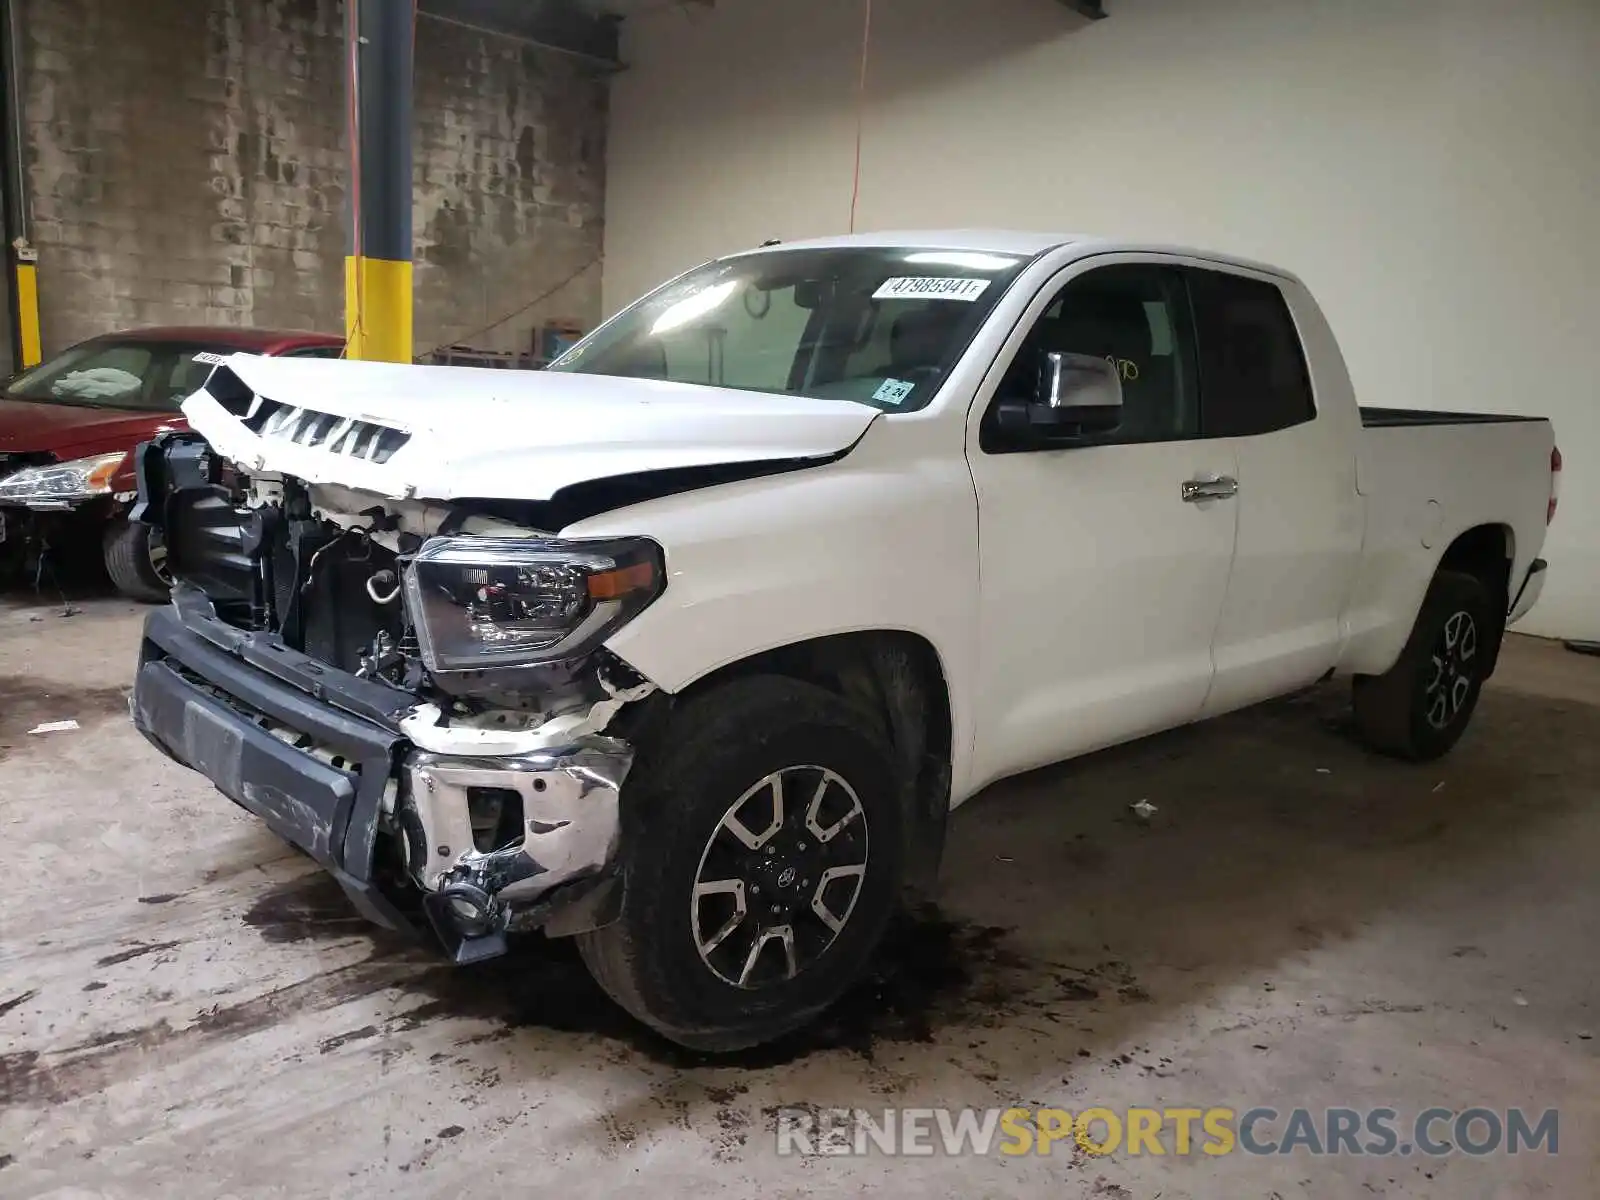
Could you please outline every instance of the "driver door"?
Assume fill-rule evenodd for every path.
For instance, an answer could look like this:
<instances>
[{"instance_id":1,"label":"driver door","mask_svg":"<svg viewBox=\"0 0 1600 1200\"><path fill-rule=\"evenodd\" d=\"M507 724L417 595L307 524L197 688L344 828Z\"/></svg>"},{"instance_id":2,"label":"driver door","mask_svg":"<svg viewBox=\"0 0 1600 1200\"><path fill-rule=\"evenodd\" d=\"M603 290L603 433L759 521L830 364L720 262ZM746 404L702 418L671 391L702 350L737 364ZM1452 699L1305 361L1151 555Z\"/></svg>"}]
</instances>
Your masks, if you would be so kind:
<instances>
[{"instance_id":1,"label":"driver door","mask_svg":"<svg viewBox=\"0 0 1600 1200\"><path fill-rule=\"evenodd\" d=\"M968 448L980 519L980 691L975 784L1191 721L1200 713L1214 674L1211 645L1226 593L1237 528L1237 505L1227 489L1237 470L1230 441L1202 439L1193 325L1185 283L1177 271L1160 263L1111 260L1111 265L1070 268L1040 294L1002 356L1005 371L991 396L980 392L981 414ZM1033 395L1040 356L1051 351L1100 356L1116 363L1124 388L1121 426L1068 444L1019 450L1004 444L994 409L1001 398Z\"/></svg>"}]
</instances>

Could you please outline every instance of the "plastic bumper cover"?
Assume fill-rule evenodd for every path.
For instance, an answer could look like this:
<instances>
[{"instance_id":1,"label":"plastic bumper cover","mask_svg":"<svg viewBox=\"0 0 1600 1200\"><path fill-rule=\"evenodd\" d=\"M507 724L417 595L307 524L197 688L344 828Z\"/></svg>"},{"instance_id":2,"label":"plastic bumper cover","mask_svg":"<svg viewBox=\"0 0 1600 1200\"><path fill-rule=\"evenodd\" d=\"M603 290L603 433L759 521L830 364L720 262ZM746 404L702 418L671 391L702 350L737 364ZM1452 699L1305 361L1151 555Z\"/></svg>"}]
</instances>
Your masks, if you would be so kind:
<instances>
[{"instance_id":1,"label":"plastic bumper cover","mask_svg":"<svg viewBox=\"0 0 1600 1200\"><path fill-rule=\"evenodd\" d=\"M181 613L176 606L152 612L146 619L142 655L131 705L135 726L170 757L208 777L219 790L332 873L365 917L389 928L405 929L410 924L373 884L373 862L380 811L401 738L396 730L378 721L347 712L254 665L238 652L244 647L266 651L214 617ZM318 753L307 752L272 730L289 730L314 744ZM287 672L308 669L291 650L281 650ZM235 643L232 651L204 636L210 632Z\"/></svg>"}]
</instances>

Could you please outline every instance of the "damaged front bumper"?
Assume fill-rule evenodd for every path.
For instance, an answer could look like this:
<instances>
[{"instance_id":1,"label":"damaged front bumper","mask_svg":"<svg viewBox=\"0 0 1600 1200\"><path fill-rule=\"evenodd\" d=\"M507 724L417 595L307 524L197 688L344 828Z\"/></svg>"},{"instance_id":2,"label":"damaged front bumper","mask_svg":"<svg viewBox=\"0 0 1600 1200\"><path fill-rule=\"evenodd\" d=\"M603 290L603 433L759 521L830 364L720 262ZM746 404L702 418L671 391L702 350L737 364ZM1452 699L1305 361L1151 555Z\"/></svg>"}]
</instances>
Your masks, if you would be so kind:
<instances>
[{"instance_id":1,"label":"damaged front bumper","mask_svg":"<svg viewBox=\"0 0 1600 1200\"><path fill-rule=\"evenodd\" d=\"M521 925L537 923L539 915L550 916L552 891L577 881L603 879L615 860L620 838L620 790L633 756L632 748L616 739L591 734L567 746L514 757L445 757L415 750L406 755L402 767L401 824L408 847L407 858L433 924L448 943L456 933L468 939L499 938L514 915ZM520 812L521 837L497 848L478 850L472 818L474 792L512 803ZM492 942L472 946L473 957L484 957Z\"/></svg>"},{"instance_id":2,"label":"damaged front bumper","mask_svg":"<svg viewBox=\"0 0 1600 1200\"><path fill-rule=\"evenodd\" d=\"M245 632L220 620L203 592L179 583L171 606L149 614L131 708L136 727L169 756L207 776L216 787L334 875L364 916L391 929L413 929L417 901L452 957L463 963L504 952L506 930L566 920L569 932L604 922L621 832L621 787L634 755L628 743L596 733L575 734L567 743L518 754L441 753L417 748L402 727L418 704L411 694L331 668L291 648L273 634ZM487 804L513 816L496 831L478 828L473 815Z\"/></svg>"}]
</instances>

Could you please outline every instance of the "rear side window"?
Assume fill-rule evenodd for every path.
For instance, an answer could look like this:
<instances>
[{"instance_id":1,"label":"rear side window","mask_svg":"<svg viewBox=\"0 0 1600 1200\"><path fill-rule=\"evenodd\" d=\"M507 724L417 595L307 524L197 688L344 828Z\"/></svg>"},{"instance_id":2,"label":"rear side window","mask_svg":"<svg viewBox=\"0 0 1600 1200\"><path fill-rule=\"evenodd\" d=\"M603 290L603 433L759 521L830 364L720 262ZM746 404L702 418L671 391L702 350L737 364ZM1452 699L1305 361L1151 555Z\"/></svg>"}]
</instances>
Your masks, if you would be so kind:
<instances>
[{"instance_id":1,"label":"rear side window","mask_svg":"<svg viewBox=\"0 0 1600 1200\"><path fill-rule=\"evenodd\" d=\"M1209 437L1246 436L1272 432L1314 420L1315 410L1310 380L1299 336L1281 290L1271 283L1213 271L1191 270L1189 280L1198 341L1204 432Z\"/></svg>"}]
</instances>

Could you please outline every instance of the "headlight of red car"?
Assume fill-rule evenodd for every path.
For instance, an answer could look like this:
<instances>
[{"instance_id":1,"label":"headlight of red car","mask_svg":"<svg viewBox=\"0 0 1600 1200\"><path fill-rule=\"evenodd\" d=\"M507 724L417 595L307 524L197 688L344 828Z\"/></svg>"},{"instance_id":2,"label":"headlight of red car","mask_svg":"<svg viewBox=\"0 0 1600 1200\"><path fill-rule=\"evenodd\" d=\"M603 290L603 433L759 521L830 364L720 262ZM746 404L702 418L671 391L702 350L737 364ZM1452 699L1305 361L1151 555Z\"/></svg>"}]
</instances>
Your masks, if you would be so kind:
<instances>
[{"instance_id":1,"label":"headlight of red car","mask_svg":"<svg viewBox=\"0 0 1600 1200\"><path fill-rule=\"evenodd\" d=\"M64 463L28 468L0 480L0 502L47 510L70 508L81 502L111 492L111 482L127 459L127 452L116 452L74 460Z\"/></svg>"}]
</instances>

